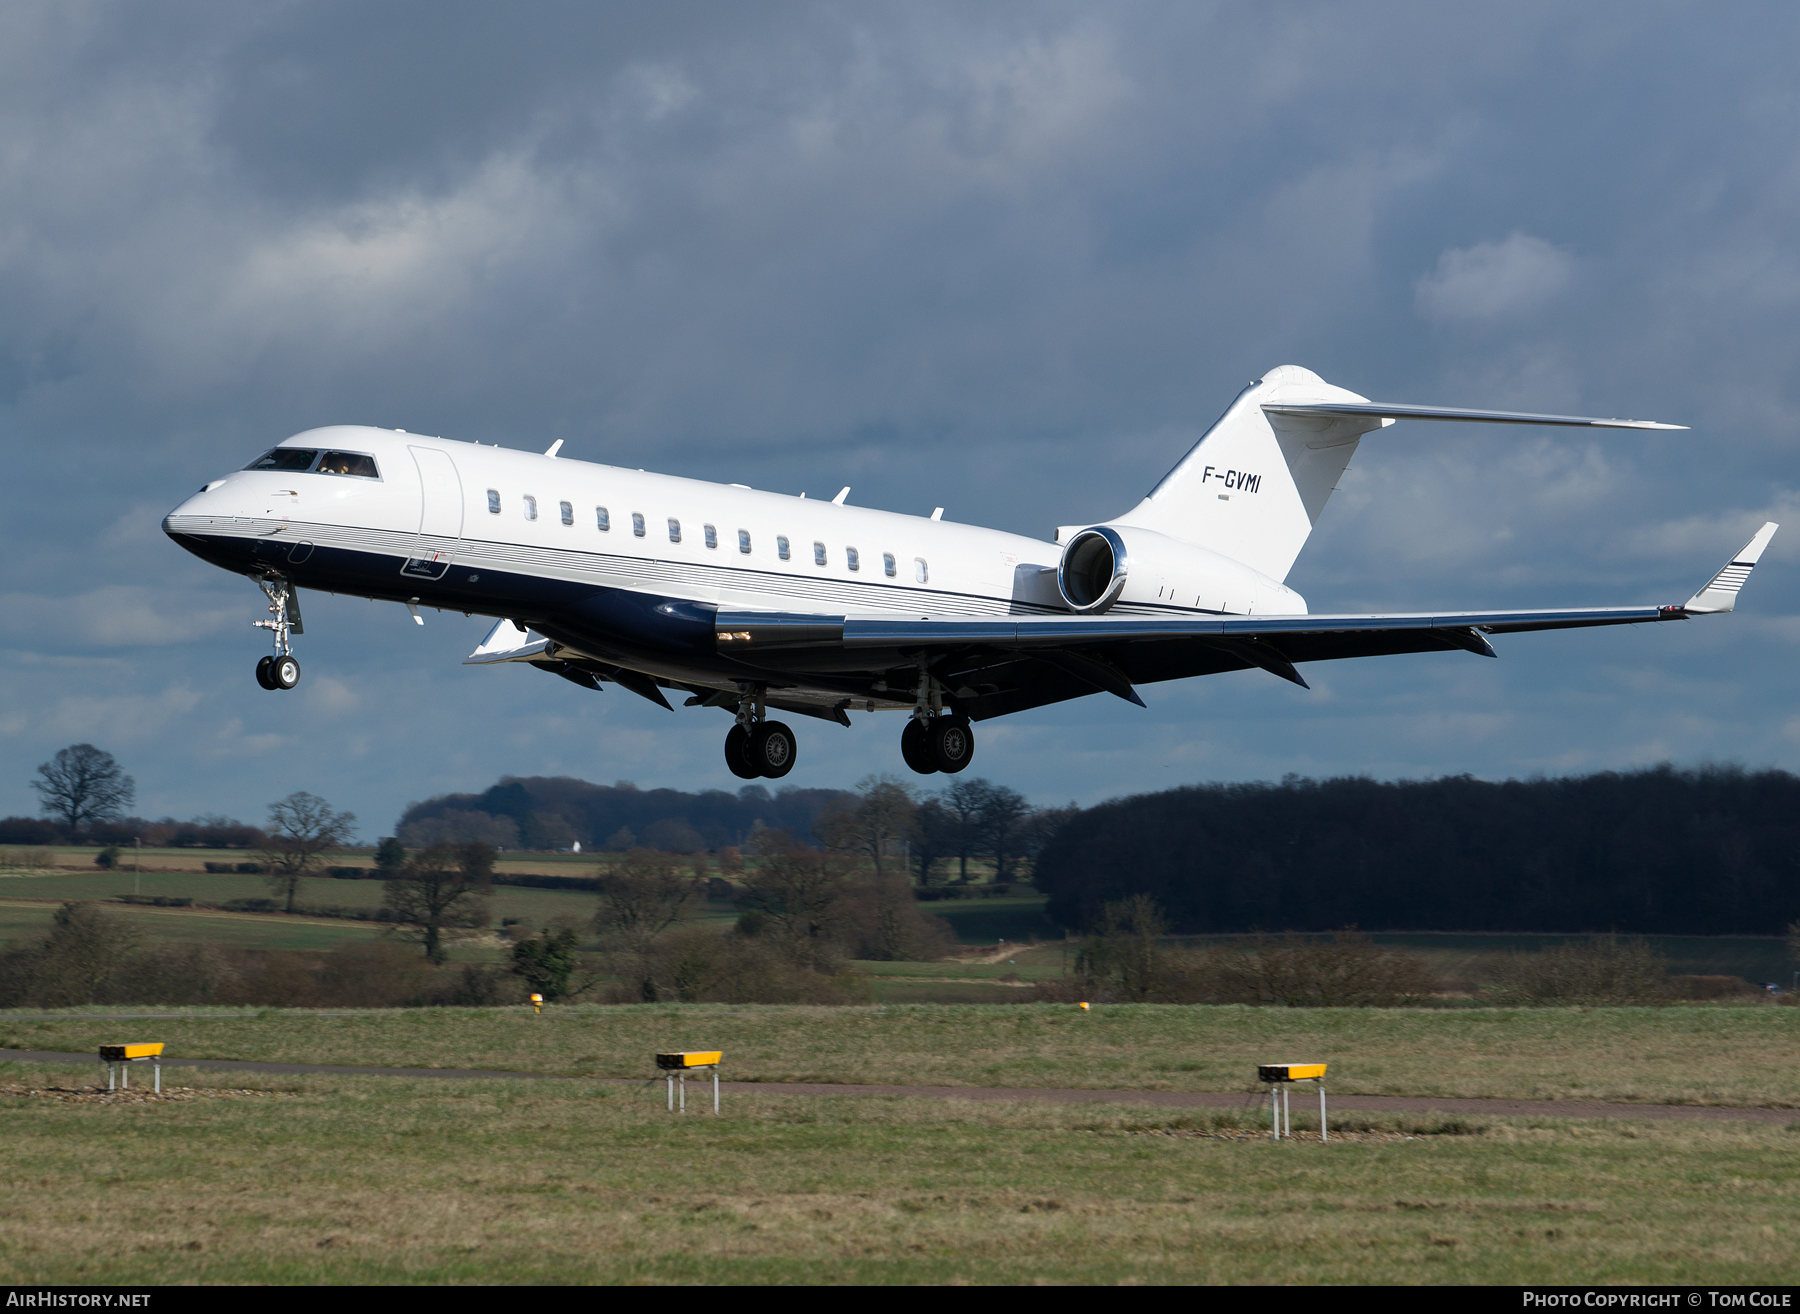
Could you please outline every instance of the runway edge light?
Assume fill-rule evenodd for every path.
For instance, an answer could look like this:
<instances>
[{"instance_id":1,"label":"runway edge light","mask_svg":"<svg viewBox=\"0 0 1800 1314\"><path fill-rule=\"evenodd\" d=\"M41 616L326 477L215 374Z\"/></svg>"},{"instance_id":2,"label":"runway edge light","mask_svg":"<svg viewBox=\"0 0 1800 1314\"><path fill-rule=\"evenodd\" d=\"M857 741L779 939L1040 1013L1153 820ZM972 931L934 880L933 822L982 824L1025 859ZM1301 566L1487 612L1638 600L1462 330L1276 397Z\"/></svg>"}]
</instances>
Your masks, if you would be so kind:
<instances>
[{"instance_id":1,"label":"runway edge light","mask_svg":"<svg viewBox=\"0 0 1800 1314\"><path fill-rule=\"evenodd\" d=\"M98 1051L99 1061L107 1068L107 1088L109 1092L117 1088L129 1088L129 1065L134 1062L151 1062L154 1072L154 1092L160 1095L160 1062L165 1047L163 1042L142 1042L122 1044L102 1044Z\"/></svg>"},{"instance_id":2,"label":"runway edge light","mask_svg":"<svg viewBox=\"0 0 1800 1314\"><path fill-rule=\"evenodd\" d=\"M1314 1063L1294 1064L1282 1064L1258 1065L1258 1079L1263 1082L1288 1082L1304 1080L1320 1080L1326 1075L1327 1063Z\"/></svg>"},{"instance_id":3,"label":"runway edge light","mask_svg":"<svg viewBox=\"0 0 1800 1314\"><path fill-rule=\"evenodd\" d=\"M660 1052L654 1055L658 1069L664 1073L667 1080L670 1112L676 1111L678 1092L680 1111L685 1112L685 1078L689 1071L710 1070L712 1074L714 1114L718 1114L720 1107L719 1084L719 1066L722 1060L722 1051L682 1051L678 1052Z\"/></svg>"},{"instance_id":4,"label":"runway edge light","mask_svg":"<svg viewBox=\"0 0 1800 1314\"><path fill-rule=\"evenodd\" d=\"M1321 1063L1288 1063L1259 1065L1257 1069L1258 1080L1269 1085L1272 1138L1278 1140L1292 1137L1290 1092L1293 1082L1312 1081L1319 1093L1320 1138L1323 1143L1329 1139L1324 1081L1328 1064Z\"/></svg>"}]
</instances>

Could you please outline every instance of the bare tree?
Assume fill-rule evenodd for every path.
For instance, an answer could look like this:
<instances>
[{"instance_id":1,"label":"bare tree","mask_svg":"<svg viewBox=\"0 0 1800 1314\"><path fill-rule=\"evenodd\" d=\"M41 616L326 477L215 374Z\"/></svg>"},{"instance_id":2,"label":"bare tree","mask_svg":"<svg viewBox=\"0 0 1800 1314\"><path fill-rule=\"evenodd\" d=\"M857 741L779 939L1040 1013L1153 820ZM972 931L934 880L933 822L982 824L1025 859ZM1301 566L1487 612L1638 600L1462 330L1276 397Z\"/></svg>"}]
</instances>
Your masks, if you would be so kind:
<instances>
[{"instance_id":1,"label":"bare tree","mask_svg":"<svg viewBox=\"0 0 1800 1314\"><path fill-rule=\"evenodd\" d=\"M44 812L60 817L71 830L80 830L91 823L114 819L130 806L135 797L135 784L131 776L125 775L112 755L89 744L78 744L59 750L51 761L39 765L31 787L38 792Z\"/></svg>"},{"instance_id":2,"label":"bare tree","mask_svg":"<svg viewBox=\"0 0 1800 1314\"><path fill-rule=\"evenodd\" d=\"M932 882L935 867L943 859L957 853L959 840L959 826L954 816L937 797L926 798L916 810L912 831L909 837L911 862L920 886L929 886Z\"/></svg>"},{"instance_id":3,"label":"bare tree","mask_svg":"<svg viewBox=\"0 0 1800 1314\"><path fill-rule=\"evenodd\" d=\"M857 785L857 800L839 799L828 805L815 825L815 830L830 848L870 858L878 879L885 874L884 860L892 858L894 847L911 836L916 808L912 787L887 775L869 775Z\"/></svg>"},{"instance_id":4,"label":"bare tree","mask_svg":"<svg viewBox=\"0 0 1800 1314\"><path fill-rule=\"evenodd\" d=\"M1011 862L1025 852L1029 844L1029 825L1033 810L1029 800L1017 790L985 781L978 781L986 790L980 806L979 830L982 848L994 858L996 883L1008 881Z\"/></svg>"},{"instance_id":5,"label":"bare tree","mask_svg":"<svg viewBox=\"0 0 1800 1314\"><path fill-rule=\"evenodd\" d=\"M696 876L671 854L636 848L618 860L602 865L598 885L601 904L594 917L594 928L628 957L641 999L652 1003L657 997L655 944L673 924L697 888Z\"/></svg>"},{"instance_id":6,"label":"bare tree","mask_svg":"<svg viewBox=\"0 0 1800 1314\"><path fill-rule=\"evenodd\" d=\"M32 1002L41 1006L58 1007L105 1002L112 986L139 945L134 927L118 916L103 913L95 903L65 902L55 913L50 934L17 965L21 998L15 1002Z\"/></svg>"},{"instance_id":7,"label":"bare tree","mask_svg":"<svg viewBox=\"0 0 1800 1314\"><path fill-rule=\"evenodd\" d=\"M791 961L816 970L831 971L836 965L839 938L845 928L858 864L847 856L806 846L787 832L766 830L756 834L760 863L749 875L746 899L751 909L761 915Z\"/></svg>"},{"instance_id":8,"label":"bare tree","mask_svg":"<svg viewBox=\"0 0 1800 1314\"><path fill-rule=\"evenodd\" d=\"M1120 999L1139 1003L1157 999L1165 972L1165 951L1161 942L1167 930L1167 921L1153 897L1142 893L1104 904L1100 925L1084 939L1076 961L1076 972L1084 981L1108 984Z\"/></svg>"},{"instance_id":9,"label":"bare tree","mask_svg":"<svg viewBox=\"0 0 1800 1314\"><path fill-rule=\"evenodd\" d=\"M959 777L951 782L939 795L940 804L948 817L946 832L959 863L958 884L966 884L969 880L968 863L971 856L979 850L982 808L987 798L988 782L982 779L963 779Z\"/></svg>"},{"instance_id":10,"label":"bare tree","mask_svg":"<svg viewBox=\"0 0 1800 1314\"><path fill-rule=\"evenodd\" d=\"M383 887L386 905L399 915L404 927L398 932L423 942L426 957L434 964L442 964L448 956L443 944L445 928L481 926L487 924L487 897L491 887L491 851L482 843L462 845L437 844L407 858L398 876Z\"/></svg>"},{"instance_id":11,"label":"bare tree","mask_svg":"<svg viewBox=\"0 0 1800 1314\"><path fill-rule=\"evenodd\" d=\"M269 806L269 820L265 842L259 854L275 894L285 895L287 913L294 912L299 880L326 850L341 846L355 833L356 819L353 813L334 811L326 800L300 790Z\"/></svg>"}]
</instances>

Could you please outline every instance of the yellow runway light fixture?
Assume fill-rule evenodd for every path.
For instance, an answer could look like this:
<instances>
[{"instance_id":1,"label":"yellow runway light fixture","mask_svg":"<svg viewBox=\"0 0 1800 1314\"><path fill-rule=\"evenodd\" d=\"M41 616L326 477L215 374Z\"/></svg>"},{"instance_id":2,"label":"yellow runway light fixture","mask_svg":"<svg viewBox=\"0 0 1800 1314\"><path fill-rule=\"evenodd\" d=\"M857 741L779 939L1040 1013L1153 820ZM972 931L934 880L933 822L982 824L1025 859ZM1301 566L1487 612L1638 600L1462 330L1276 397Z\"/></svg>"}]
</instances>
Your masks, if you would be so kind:
<instances>
[{"instance_id":1,"label":"yellow runway light fixture","mask_svg":"<svg viewBox=\"0 0 1800 1314\"><path fill-rule=\"evenodd\" d=\"M144 1061L152 1062L154 1075L154 1092L160 1094L160 1061L164 1048L163 1042L142 1042L138 1043L103 1045L99 1047L99 1061L106 1066L108 1078L107 1090L127 1089L129 1085L129 1064Z\"/></svg>"},{"instance_id":2,"label":"yellow runway light fixture","mask_svg":"<svg viewBox=\"0 0 1800 1314\"><path fill-rule=\"evenodd\" d=\"M1078 1004L1078 1008L1083 1011L1090 1011L1090 1006L1088 1002L1083 1001Z\"/></svg>"},{"instance_id":3,"label":"yellow runway light fixture","mask_svg":"<svg viewBox=\"0 0 1800 1314\"><path fill-rule=\"evenodd\" d=\"M538 993L533 993L529 996L529 1000L534 1008L534 1015L541 1014L541 1010L543 1005L543 996Z\"/></svg>"},{"instance_id":4,"label":"yellow runway light fixture","mask_svg":"<svg viewBox=\"0 0 1800 1314\"><path fill-rule=\"evenodd\" d=\"M668 1086L669 1111L677 1110L677 1091L679 1087L679 1110L685 1113L685 1079L689 1072L710 1070L712 1074L714 1112L719 1114L719 1066L722 1059L722 1051L685 1051L656 1053L655 1058L657 1068L665 1074Z\"/></svg>"},{"instance_id":5,"label":"yellow runway light fixture","mask_svg":"<svg viewBox=\"0 0 1800 1314\"><path fill-rule=\"evenodd\" d=\"M1327 1063L1284 1063L1259 1065L1257 1070L1258 1080L1270 1085L1270 1101L1273 1139L1281 1139L1285 1135L1292 1138L1290 1092L1292 1082L1313 1081L1319 1092L1321 1141L1328 1140L1326 1098L1323 1082L1327 1069Z\"/></svg>"},{"instance_id":6,"label":"yellow runway light fixture","mask_svg":"<svg viewBox=\"0 0 1800 1314\"><path fill-rule=\"evenodd\" d=\"M1306 1064L1285 1064L1261 1065L1258 1069L1258 1080L1267 1083L1293 1082L1303 1080L1323 1080L1328 1065L1324 1063L1308 1063Z\"/></svg>"}]
</instances>

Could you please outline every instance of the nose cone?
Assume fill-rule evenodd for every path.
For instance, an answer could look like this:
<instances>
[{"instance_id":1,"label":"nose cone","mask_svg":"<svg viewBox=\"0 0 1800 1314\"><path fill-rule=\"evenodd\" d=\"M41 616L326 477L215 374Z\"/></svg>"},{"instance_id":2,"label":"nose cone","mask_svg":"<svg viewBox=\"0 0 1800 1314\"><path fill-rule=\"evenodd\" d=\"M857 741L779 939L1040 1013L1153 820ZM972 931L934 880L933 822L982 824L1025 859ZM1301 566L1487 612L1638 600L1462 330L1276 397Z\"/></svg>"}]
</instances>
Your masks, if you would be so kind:
<instances>
[{"instance_id":1,"label":"nose cone","mask_svg":"<svg viewBox=\"0 0 1800 1314\"><path fill-rule=\"evenodd\" d=\"M162 530L178 545L213 564L236 570L244 549L237 536L242 533L240 500L230 478L212 480L168 513L162 520Z\"/></svg>"},{"instance_id":2,"label":"nose cone","mask_svg":"<svg viewBox=\"0 0 1800 1314\"><path fill-rule=\"evenodd\" d=\"M182 523L194 517L210 519L231 518L235 515L229 504L234 500L227 488L232 481L226 477L209 482L166 515L162 522L163 531L172 535L181 532Z\"/></svg>"}]
</instances>

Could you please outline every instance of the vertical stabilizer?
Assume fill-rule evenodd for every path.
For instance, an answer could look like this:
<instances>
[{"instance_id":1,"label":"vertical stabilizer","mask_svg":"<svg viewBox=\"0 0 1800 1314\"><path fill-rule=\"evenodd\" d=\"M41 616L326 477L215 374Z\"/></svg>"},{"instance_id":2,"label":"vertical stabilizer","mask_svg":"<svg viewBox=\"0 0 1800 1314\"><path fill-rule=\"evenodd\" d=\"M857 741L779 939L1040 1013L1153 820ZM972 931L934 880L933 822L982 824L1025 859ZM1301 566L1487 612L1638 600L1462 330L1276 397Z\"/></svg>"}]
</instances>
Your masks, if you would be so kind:
<instances>
[{"instance_id":1,"label":"vertical stabilizer","mask_svg":"<svg viewBox=\"0 0 1800 1314\"><path fill-rule=\"evenodd\" d=\"M1284 364L1245 388L1225 413L1138 506L1112 523L1141 527L1218 552L1280 582L1286 576L1365 433L1394 422L1378 416L1291 416L1266 414L1264 405L1367 401L1358 395L1326 383L1307 369Z\"/></svg>"}]
</instances>

